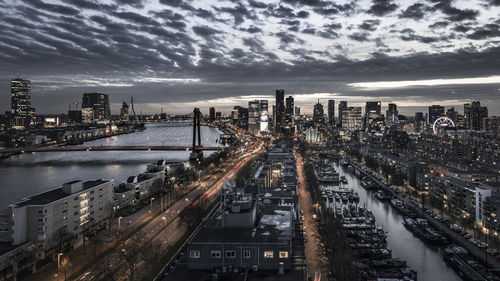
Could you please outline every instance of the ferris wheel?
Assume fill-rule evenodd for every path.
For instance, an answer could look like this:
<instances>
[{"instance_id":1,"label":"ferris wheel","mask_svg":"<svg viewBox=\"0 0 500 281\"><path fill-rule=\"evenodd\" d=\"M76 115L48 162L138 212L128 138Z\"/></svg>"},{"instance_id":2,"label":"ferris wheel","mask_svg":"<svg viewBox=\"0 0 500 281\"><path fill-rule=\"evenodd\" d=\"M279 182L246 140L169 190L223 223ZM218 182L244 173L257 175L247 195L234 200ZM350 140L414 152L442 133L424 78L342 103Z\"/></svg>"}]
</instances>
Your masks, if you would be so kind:
<instances>
[{"instance_id":1,"label":"ferris wheel","mask_svg":"<svg viewBox=\"0 0 500 281\"><path fill-rule=\"evenodd\" d=\"M454 128L455 126L453 120L447 117L441 117L436 120L435 121L433 125L433 130L434 134L436 134L441 131L446 129L447 128Z\"/></svg>"}]
</instances>

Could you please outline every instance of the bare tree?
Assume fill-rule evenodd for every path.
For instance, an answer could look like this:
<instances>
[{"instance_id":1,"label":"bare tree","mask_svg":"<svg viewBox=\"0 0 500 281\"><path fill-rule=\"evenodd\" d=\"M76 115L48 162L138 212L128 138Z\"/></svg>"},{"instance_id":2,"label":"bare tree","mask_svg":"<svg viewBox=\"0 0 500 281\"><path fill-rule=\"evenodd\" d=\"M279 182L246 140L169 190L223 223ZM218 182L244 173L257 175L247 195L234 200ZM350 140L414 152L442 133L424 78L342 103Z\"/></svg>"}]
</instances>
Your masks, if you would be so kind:
<instances>
[{"instance_id":1,"label":"bare tree","mask_svg":"<svg viewBox=\"0 0 500 281\"><path fill-rule=\"evenodd\" d=\"M52 238L59 247L59 251L63 251L65 242L71 237L70 233L68 232L66 228L62 228L62 227L58 229L57 230Z\"/></svg>"},{"instance_id":2,"label":"bare tree","mask_svg":"<svg viewBox=\"0 0 500 281\"><path fill-rule=\"evenodd\" d=\"M162 257L166 251L165 248L168 248L167 243L163 243L161 239L155 239L144 248L146 248L145 252L147 253L144 257L146 264L150 266L151 272L156 272L160 269L162 265L161 260Z\"/></svg>"},{"instance_id":3,"label":"bare tree","mask_svg":"<svg viewBox=\"0 0 500 281\"><path fill-rule=\"evenodd\" d=\"M128 269L127 273L129 281L133 281L136 274L136 267L142 259L144 255L143 243L141 243L141 237L138 235L134 235L126 241L122 241L115 247L115 251L118 255L120 259L126 263Z\"/></svg>"},{"instance_id":4,"label":"bare tree","mask_svg":"<svg viewBox=\"0 0 500 281\"><path fill-rule=\"evenodd\" d=\"M101 236L96 233L97 234L92 235L88 237L88 241L89 247L94 258L97 256L97 251L104 243L104 242Z\"/></svg>"},{"instance_id":5,"label":"bare tree","mask_svg":"<svg viewBox=\"0 0 500 281\"><path fill-rule=\"evenodd\" d=\"M111 256L106 256L108 257L103 258L99 264L98 263L99 271L103 273L103 280L112 281L118 280L115 277L115 273L110 266L113 262Z\"/></svg>"}]
</instances>

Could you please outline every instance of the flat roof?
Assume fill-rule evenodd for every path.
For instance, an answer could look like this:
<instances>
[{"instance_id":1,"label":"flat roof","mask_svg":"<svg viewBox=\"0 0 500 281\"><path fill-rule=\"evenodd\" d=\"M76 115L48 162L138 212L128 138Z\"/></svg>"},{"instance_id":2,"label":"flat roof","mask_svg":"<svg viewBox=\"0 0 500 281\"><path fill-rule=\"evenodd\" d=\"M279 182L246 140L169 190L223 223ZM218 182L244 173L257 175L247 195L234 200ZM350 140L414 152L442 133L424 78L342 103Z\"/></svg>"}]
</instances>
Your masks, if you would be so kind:
<instances>
[{"instance_id":1,"label":"flat roof","mask_svg":"<svg viewBox=\"0 0 500 281\"><path fill-rule=\"evenodd\" d=\"M290 206L265 206L261 217L257 227L251 228L223 227L218 221L220 217L216 216L217 212L211 217L207 223L192 239L188 244L233 244L237 243L258 244L275 243L289 245L292 234L292 215Z\"/></svg>"},{"instance_id":2,"label":"flat roof","mask_svg":"<svg viewBox=\"0 0 500 281\"><path fill-rule=\"evenodd\" d=\"M17 203L13 204L13 206L18 207L22 207L32 205L45 205L52 202L62 199L66 197L70 197L80 192L97 186L112 181L110 180L105 180L99 179L97 180L92 180L84 181L82 190L73 194L64 193L62 187L54 189L32 196L24 198L23 200Z\"/></svg>"}]
</instances>

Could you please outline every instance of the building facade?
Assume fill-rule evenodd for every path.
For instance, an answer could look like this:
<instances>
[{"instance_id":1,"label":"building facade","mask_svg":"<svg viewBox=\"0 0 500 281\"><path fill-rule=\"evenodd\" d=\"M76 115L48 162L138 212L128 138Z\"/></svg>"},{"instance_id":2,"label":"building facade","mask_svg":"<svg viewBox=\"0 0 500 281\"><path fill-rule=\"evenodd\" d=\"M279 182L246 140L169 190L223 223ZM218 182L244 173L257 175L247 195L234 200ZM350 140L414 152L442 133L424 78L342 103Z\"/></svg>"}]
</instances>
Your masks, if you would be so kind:
<instances>
[{"instance_id":1,"label":"building facade","mask_svg":"<svg viewBox=\"0 0 500 281\"><path fill-rule=\"evenodd\" d=\"M32 115L31 100L31 81L17 78L10 81L11 87L11 126L17 129L24 129L28 128L31 122Z\"/></svg>"}]
</instances>

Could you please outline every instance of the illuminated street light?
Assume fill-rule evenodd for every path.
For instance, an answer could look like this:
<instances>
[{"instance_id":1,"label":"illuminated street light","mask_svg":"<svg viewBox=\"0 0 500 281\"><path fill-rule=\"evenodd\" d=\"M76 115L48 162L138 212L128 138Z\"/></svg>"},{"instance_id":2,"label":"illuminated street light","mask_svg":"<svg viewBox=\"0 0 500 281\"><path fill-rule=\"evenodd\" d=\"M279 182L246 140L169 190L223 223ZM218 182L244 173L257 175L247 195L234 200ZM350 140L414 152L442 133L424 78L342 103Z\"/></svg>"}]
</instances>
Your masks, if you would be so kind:
<instances>
[{"instance_id":1,"label":"illuminated street light","mask_svg":"<svg viewBox=\"0 0 500 281\"><path fill-rule=\"evenodd\" d=\"M64 254L62 253L58 253L58 257L57 255L58 259L58 263L57 261L58 269L59 271L60 265L60 257Z\"/></svg>"},{"instance_id":2,"label":"illuminated street light","mask_svg":"<svg viewBox=\"0 0 500 281\"><path fill-rule=\"evenodd\" d=\"M122 217L120 217L122 216L118 217L118 228L120 228L120 224Z\"/></svg>"}]
</instances>

